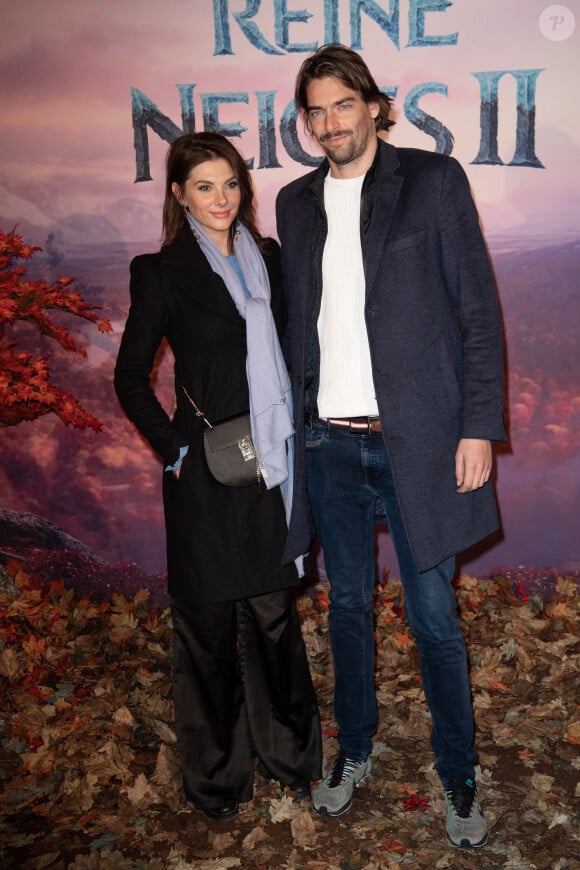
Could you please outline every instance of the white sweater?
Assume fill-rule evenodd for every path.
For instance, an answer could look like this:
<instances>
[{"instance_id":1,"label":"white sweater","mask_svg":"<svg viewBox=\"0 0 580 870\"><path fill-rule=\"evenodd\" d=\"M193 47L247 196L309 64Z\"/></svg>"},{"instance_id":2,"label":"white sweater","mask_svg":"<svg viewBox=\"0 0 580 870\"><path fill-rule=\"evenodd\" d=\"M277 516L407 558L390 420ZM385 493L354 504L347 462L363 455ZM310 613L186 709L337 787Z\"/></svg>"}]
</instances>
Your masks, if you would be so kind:
<instances>
[{"instance_id":1,"label":"white sweater","mask_svg":"<svg viewBox=\"0 0 580 870\"><path fill-rule=\"evenodd\" d=\"M320 349L320 377L318 397L318 412L321 417L377 416L378 410L373 382L368 337L364 318L365 282L360 235L360 219L361 193L364 176L351 179L337 179L328 175L325 180L324 200L328 223L328 233L322 260L322 273L323 285L321 307L317 325Z\"/></svg>"}]
</instances>

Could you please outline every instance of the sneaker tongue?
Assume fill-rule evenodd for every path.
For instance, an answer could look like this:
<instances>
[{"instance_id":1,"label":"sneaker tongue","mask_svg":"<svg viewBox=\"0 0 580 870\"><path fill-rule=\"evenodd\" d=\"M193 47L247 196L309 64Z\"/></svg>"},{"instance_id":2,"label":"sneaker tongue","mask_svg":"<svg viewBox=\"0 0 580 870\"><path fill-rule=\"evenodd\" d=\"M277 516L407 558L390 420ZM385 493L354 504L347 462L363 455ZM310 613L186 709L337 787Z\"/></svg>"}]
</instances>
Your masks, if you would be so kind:
<instances>
[{"instance_id":1,"label":"sneaker tongue","mask_svg":"<svg viewBox=\"0 0 580 870\"><path fill-rule=\"evenodd\" d=\"M452 802L459 817L464 818L469 817L472 807L475 794L475 785L472 779L469 778L463 781L458 781L452 792Z\"/></svg>"},{"instance_id":2,"label":"sneaker tongue","mask_svg":"<svg viewBox=\"0 0 580 870\"><path fill-rule=\"evenodd\" d=\"M345 764L346 760L345 758L339 758L335 764L333 770L331 779L329 785L330 788L333 788L337 786L347 777L347 773Z\"/></svg>"},{"instance_id":3,"label":"sneaker tongue","mask_svg":"<svg viewBox=\"0 0 580 870\"><path fill-rule=\"evenodd\" d=\"M353 772L357 764L357 762L347 757L341 752L335 763L329 785L330 788L334 788L346 780L351 772Z\"/></svg>"},{"instance_id":4,"label":"sneaker tongue","mask_svg":"<svg viewBox=\"0 0 580 870\"><path fill-rule=\"evenodd\" d=\"M346 778L343 769L335 766L329 785L330 788L334 788L337 786Z\"/></svg>"}]
</instances>

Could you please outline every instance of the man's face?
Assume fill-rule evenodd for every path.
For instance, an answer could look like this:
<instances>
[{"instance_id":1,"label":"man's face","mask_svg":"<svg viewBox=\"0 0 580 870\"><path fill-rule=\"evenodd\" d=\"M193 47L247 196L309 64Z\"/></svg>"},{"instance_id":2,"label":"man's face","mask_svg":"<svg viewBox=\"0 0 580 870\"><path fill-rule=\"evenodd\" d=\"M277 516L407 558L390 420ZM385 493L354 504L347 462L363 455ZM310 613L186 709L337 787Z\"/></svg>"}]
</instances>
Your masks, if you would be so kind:
<instances>
[{"instance_id":1,"label":"man's face","mask_svg":"<svg viewBox=\"0 0 580 870\"><path fill-rule=\"evenodd\" d=\"M333 76L312 80L307 88L307 108L305 112L306 123L309 130L319 143L330 161L333 175L353 177L366 171L372 162L376 150L377 140L374 119L378 116L379 108L377 103L366 104L357 92L350 89Z\"/></svg>"}]
</instances>

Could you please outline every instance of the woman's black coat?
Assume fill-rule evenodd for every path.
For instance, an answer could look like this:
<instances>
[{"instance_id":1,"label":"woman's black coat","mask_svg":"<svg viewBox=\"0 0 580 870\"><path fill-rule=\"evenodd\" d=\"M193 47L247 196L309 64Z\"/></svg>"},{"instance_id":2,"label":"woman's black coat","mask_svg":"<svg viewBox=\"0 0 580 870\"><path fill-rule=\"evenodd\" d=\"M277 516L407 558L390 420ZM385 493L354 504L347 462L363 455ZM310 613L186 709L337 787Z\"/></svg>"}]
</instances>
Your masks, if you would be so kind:
<instances>
[{"instance_id":1,"label":"woman's black coat","mask_svg":"<svg viewBox=\"0 0 580 870\"><path fill-rule=\"evenodd\" d=\"M180 238L157 253L137 256L131 264L131 306L115 367L115 389L126 414L163 460L164 468L176 462L181 446L189 446L178 480L171 471L163 471L163 491L166 527L169 593L182 600L226 601L257 595L292 585L296 579L294 564L281 565L287 534L287 527L279 487L269 491L255 485L239 488L223 486L210 477L203 454L203 424L184 393L184 387L211 423L248 411L249 402L246 368L246 327L221 277L214 273L189 229ZM175 357L176 413L172 420L156 398L150 382L155 356L165 336ZM277 243L269 239L265 256L272 294L271 304L279 336L284 330L286 315L280 280L280 253Z\"/></svg>"}]
</instances>

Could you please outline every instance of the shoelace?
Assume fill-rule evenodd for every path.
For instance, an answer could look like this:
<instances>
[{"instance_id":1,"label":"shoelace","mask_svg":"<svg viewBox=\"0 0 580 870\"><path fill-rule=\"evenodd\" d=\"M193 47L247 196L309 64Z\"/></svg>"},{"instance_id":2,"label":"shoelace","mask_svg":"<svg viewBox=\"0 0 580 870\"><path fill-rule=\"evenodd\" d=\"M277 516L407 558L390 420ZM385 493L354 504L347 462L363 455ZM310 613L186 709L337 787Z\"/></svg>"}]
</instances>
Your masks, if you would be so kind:
<instances>
[{"instance_id":1,"label":"shoelace","mask_svg":"<svg viewBox=\"0 0 580 870\"><path fill-rule=\"evenodd\" d=\"M446 792L457 813L460 818L467 818L471 815L476 793L475 785L471 779L457 781L452 788Z\"/></svg>"},{"instance_id":2,"label":"shoelace","mask_svg":"<svg viewBox=\"0 0 580 870\"><path fill-rule=\"evenodd\" d=\"M353 773L360 762L348 758L341 752L334 766L332 776L329 785L330 788L335 787L346 780L352 772Z\"/></svg>"}]
</instances>

